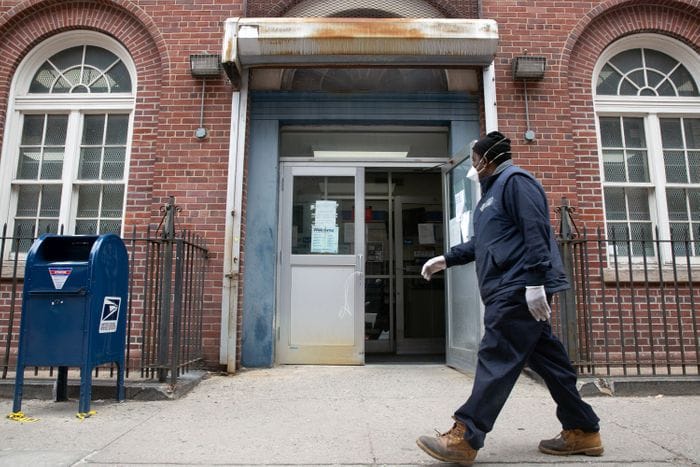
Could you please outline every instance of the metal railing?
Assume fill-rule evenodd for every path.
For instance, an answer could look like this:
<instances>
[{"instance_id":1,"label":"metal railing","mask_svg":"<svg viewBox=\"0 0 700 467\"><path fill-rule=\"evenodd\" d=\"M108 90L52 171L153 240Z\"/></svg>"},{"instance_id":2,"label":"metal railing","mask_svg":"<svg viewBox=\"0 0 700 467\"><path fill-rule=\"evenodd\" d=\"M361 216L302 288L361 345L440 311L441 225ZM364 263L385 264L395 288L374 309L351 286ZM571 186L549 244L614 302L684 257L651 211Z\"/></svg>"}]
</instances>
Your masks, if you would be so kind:
<instances>
[{"instance_id":1,"label":"metal railing","mask_svg":"<svg viewBox=\"0 0 700 467\"><path fill-rule=\"evenodd\" d=\"M562 219L559 241L563 261L573 285L571 290L559 296L555 308L553 322L579 374L597 376L679 376L700 374L700 318L696 304L700 304L700 261L700 257L693 256L694 242L688 239L676 240L659 239L658 230L654 240L608 237L598 229L593 233L577 231L571 217L572 209L564 202L558 210Z\"/></svg>"},{"instance_id":2,"label":"metal railing","mask_svg":"<svg viewBox=\"0 0 700 467\"><path fill-rule=\"evenodd\" d=\"M140 231L134 225L129 236L123 237L129 256L129 293L128 297L125 376L129 378L156 379L176 385L177 377L193 368L203 358L202 326L205 278L208 267L208 251L203 240L193 233L185 231L176 236L175 215L179 210L172 199L162 208L163 220L158 227L148 226ZM14 253L13 245L30 244L35 238L8 236L5 224L0 242L0 379L14 378L20 330L24 261L22 255ZM94 375L113 377L117 374L113 367L97 367ZM36 368L32 371L35 376L54 376L54 368Z\"/></svg>"}]
</instances>

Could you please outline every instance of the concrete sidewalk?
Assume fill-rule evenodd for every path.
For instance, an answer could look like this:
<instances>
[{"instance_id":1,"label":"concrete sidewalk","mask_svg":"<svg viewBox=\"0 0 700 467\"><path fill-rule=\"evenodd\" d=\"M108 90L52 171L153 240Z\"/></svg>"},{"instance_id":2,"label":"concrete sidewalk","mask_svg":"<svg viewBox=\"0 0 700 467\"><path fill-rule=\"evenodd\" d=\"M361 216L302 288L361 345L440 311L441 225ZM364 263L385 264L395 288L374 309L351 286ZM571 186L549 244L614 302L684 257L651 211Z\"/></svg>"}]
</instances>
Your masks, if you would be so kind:
<instances>
[{"instance_id":1,"label":"concrete sidewalk","mask_svg":"<svg viewBox=\"0 0 700 467\"><path fill-rule=\"evenodd\" d=\"M473 378L439 364L377 364L361 367L285 366L269 369L243 371L234 376L211 376L180 400L147 402L129 400L120 404L108 400L92 402L97 414L82 421L76 420L77 401L57 403L39 400L23 400L23 412L40 420L34 424L0 420L0 465L13 465L225 465L428 465L434 462L415 445L417 436L451 428L451 414L467 398ZM624 465L690 465L700 463L700 397L696 396L587 399L599 413L606 452L601 458L578 457L564 458L541 455L536 448L539 439L555 436L560 429L546 389L523 375L478 458L478 465L512 464L535 465L549 464ZM2 398L0 405L3 415L11 411L12 400Z\"/></svg>"}]
</instances>

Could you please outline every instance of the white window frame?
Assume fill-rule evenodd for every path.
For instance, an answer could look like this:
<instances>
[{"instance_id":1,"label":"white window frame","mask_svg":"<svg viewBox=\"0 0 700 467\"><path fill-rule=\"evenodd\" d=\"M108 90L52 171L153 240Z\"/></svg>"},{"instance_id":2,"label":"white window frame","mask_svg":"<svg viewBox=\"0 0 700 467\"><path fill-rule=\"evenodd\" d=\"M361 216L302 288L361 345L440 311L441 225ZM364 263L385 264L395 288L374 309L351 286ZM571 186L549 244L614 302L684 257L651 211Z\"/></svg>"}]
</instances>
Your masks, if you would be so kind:
<instances>
[{"instance_id":1,"label":"white window frame","mask_svg":"<svg viewBox=\"0 0 700 467\"><path fill-rule=\"evenodd\" d=\"M659 119L664 117L677 118L687 117L700 118L700 97L620 96L596 95L596 88L598 77L604 65L617 54L626 50L643 48L658 50L683 63L700 87L700 61L696 52L684 44L668 37L656 34L637 34L620 39L609 46L600 56L593 71L592 80L592 95L594 104L601 187L601 197L606 187L620 186L629 187L652 187L652 199L650 205L652 225L658 227L659 239L670 240L670 224L667 205L666 190L667 186L662 147L662 140ZM605 182L604 173L602 140L599 117L636 117L643 118L647 145L650 183L623 183ZM663 262L670 262L672 257L670 245L662 243L660 254ZM700 266L700 257L691 257L692 264ZM643 262L642 257L633 257L633 262ZM627 258L618 257L618 261L626 261ZM607 218L604 225L607 236ZM676 260L685 262L685 256ZM657 259L647 257L647 262Z\"/></svg>"},{"instance_id":2,"label":"white window frame","mask_svg":"<svg viewBox=\"0 0 700 467\"><path fill-rule=\"evenodd\" d=\"M0 163L0 223L7 223L9 237L14 231L14 219L16 208L16 194L12 187L23 182L15 181L24 115L59 113L69 115L62 177L59 182L63 185L58 226L63 225L65 234L74 231L78 187L77 178L82 130L80 125L82 121L81 115L107 113L121 113L129 115L123 179L118 181L100 181L99 184L117 183L124 186L124 196L122 208L122 231L123 235L129 173L137 83L135 66L129 53L120 43L108 36L92 31L81 30L60 33L42 42L29 53L18 67L12 79ZM130 76L132 87L129 93L91 94L39 94L29 95L28 91L35 73L42 64L56 53L69 48L84 45L96 46L114 53L125 65ZM33 185L39 182L31 181Z\"/></svg>"}]
</instances>

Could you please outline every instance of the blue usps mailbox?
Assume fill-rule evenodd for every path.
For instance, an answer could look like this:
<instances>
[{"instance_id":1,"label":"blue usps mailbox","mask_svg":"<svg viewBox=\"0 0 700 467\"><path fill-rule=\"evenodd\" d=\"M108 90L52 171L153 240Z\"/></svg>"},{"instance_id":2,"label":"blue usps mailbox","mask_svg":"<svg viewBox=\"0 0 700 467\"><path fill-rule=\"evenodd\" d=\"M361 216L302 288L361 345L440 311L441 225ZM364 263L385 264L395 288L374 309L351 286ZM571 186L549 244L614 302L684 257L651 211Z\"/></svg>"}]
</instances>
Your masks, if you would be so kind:
<instances>
[{"instance_id":1,"label":"blue usps mailbox","mask_svg":"<svg viewBox=\"0 0 700 467\"><path fill-rule=\"evenodd\" d=\"M96 236L64 236L45 234L35 241L27 255L23 293L23 301L13 411L20 412L25 366L59 366L57 385L57 400L65 399L67 391L67 367L79 367L81 380L80 389L79 414L89 413L91 395L92 371L97 365L114 362L117 366L117 400L124 400L124 364L128 274L128 256L124 243L117 235L111 234Z\"/></svg>"}]
</instances>

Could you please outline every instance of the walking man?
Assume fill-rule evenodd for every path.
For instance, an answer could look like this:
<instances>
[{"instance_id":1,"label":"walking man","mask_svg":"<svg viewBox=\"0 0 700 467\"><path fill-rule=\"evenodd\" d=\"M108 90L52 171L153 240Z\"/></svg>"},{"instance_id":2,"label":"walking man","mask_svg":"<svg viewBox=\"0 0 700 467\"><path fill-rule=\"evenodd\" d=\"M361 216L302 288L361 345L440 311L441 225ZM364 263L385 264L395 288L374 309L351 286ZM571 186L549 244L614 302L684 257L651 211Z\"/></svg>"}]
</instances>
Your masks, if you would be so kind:
<instances>
[{"instance_id":1,"label":"walking man","mask_svg":"<svg viewBox=\"0 0 700 467\"><path fill-rule=\"evenodd\" d=\"M590 405L582 400L576 386L576 374L562 344L552 333L549 321L551 294L570 288L551 227L548 204L543 187L530 173L512 163L510 139L495 130L477 141L473 146L472 167L466 177L480 181L482 196L474 212L474 236L465 243L456 246L443 256L434 257L426 262L422 270L423 277L428 281L437 271L475 261L481 297L485 307L484 322L485 331L480 345L474 384L470 397L454 414L454 424L449 431L436 437L422 436L417 440L418 446L431 456L442 461L471 465L484 442L523 368L526 364L543 378L557 406L556 414L564 429L558 437L540 442L539 450L544 453L558 455L583 454L596 457L603 453L597 417Z\"/></svg>"}]
</instances>

